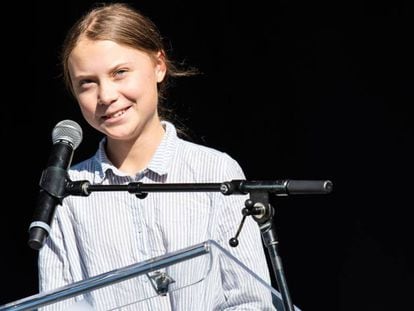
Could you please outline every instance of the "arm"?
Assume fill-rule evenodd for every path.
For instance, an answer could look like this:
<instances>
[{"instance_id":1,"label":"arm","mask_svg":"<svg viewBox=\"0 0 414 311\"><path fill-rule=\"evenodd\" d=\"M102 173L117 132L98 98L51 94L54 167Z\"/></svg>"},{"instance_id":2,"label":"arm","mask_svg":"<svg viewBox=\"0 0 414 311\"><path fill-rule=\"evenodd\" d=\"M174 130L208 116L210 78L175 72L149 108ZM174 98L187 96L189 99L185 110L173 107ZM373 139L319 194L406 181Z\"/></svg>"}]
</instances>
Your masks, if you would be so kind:
<instances>
[{"instance_id":1,"label":"arm","mask_svg":"<svg viewBox=\"0 0 414 311\"><path fill-rule=\"evenodd\" d=\"M39 292L43 292L59 288L74 282L70 271L70 267L66 252L62 229L62 225L59 218L60 212L63 208L62 206L58 206L52 223L50 235L47 239L45 244L39 252L38 261L39 287ZM75 301L73 297L70 299L66 299L61 302L55 302L40 309L43 311L60 310L64 310Z\"/></svg>"},{"instance_id":2,"label":"arm","mask_svg":"<svg viewBox=\"0 0 414 311\"><path fill-rule=\"evenodd\" d=\"M241 212L244 207L244 203L248 196L242 195L235 195L225 196L223 194L220 201L218 242L222 246L270 285L271 284L269 271L258 225L251 217L247 217L239 237L240 241L239 245L234 248L229 246L229 239L234 236L242 218ZM223 258L220 263L224 293L226 298L225 305L221 307L227 310L275 310L272 304L272 298L270 292L263 286L256 281L247 272L239 273L242 271L238 266ZM231 159L224 177L226 181L237 179L245 179L244 174L237 162Z\"/></svg>"}]
</instances>

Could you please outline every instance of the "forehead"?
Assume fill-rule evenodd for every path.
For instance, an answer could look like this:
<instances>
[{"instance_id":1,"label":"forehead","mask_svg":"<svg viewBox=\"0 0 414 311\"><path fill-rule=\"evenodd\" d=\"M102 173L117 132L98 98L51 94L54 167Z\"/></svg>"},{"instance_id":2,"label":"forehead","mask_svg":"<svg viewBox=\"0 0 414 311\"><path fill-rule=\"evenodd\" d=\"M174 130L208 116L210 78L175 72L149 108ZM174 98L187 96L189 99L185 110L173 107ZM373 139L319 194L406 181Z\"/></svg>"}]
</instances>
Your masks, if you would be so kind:
<instances>
[{"instance_id":1,"label":"forehead","mask_svg":"<svg viewBox=\"0 0 414 311\"><path fill-rule=\"evenodd\" d=\"M153 60L149 54L140 50L108 40L102 40L94 41L85 39L81 39L69 55L68 62L70 71L86 71L104 69L115 66L121 63L133 63L141 65L148 64L153 65Z\"/></svg>"}]
</instances>

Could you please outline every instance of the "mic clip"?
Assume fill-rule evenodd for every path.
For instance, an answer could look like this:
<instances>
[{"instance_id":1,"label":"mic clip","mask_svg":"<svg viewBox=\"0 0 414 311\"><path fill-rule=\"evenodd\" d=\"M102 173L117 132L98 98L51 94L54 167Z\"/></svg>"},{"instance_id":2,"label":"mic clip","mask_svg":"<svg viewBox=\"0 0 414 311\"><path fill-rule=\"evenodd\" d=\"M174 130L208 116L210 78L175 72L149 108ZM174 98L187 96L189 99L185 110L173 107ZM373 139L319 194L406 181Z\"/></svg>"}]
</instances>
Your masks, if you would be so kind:
<instances>
[{"instance_id":1,"label":"mic clip","mask_svg":"<svg viewBox=\"0 0 414 311\"><path fill-rule=\"evenodd\" d=\"M67 171L61 168L52 166L44 170L43 171L40 180L39 185L43 190L47 192L52 196L60 200L61 200L67 195L65 190L65 186L67 181Z\"/></svg>"}]
</instances>

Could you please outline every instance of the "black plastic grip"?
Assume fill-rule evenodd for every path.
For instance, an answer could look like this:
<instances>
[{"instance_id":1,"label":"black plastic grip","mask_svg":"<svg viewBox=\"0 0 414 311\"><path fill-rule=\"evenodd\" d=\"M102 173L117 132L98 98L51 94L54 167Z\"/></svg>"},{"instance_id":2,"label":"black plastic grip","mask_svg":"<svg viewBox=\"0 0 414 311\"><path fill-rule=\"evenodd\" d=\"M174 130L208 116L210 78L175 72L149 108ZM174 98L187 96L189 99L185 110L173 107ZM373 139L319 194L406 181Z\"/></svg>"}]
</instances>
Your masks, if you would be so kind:
<instances>
[{"instance_id":1,"label":"black plastic grip","mask_svg":"<svg viewBox=\"0 0 414 311\"><path fill-rule=\"evenodd\" d=\"M333 188L333 183L329 180L288 180L287 185L287 195L296 195L317 194L327 194L331 192Z\"/></svg>"}]
</instances>

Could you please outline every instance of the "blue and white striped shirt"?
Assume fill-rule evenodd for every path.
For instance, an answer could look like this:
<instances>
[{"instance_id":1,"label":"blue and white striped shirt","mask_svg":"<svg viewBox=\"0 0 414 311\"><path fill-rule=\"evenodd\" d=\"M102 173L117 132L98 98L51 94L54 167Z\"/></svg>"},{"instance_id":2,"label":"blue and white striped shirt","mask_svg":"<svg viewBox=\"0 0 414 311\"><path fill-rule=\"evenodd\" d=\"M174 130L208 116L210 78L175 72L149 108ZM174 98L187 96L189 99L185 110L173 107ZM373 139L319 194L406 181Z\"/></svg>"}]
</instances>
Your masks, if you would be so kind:
<instances>
[{"instance_id":1,"label":"blue and white striped shirt","mask_svg":"<svg viewBox=\"0 0 414 311\"><path fill-rule=\"evenodd\" d=\"M270 284L270 277L258 226L251 217L247 218L240 236L240 245L235 248L228 247L228 241L235 233L242 217L241 211L247 198L244 194L226 196L218 192L175 192L149 193L145 199L139 199L127 192L95 192L87 197L70 196L65 198L62 205L57 207L52 224L49 238L39 253L39 283L41 292L56 288L106 272L203 242L209 239L215 240L264 280ZM219 183L236 179L245 179L244 173L236 161L225 153L183 140L177 136L174 126L168 122L163 122L166 132L147 168L135 176L128 176L113 166L106 156L104 147L105 139L101 141L98 151L93 157L74 166L69 171L70 180L87 180L92 184L127 184L131 182L156 183ZM223 261L218 260L213 264L207 280L164 296L157 296L138 305L131 305L121 310L273 310L270 294ZM82 298L98 310L120 309L119 306L138 300L142 297L156 296L147 277L139 277L96 290L84 296L66 300L43 308L49 310L63 310L71 303ZM192 284L202 273L203 262L194 260L183 268L177 268L174 278L183 283Z\"/></svg>"}]
</instances>

